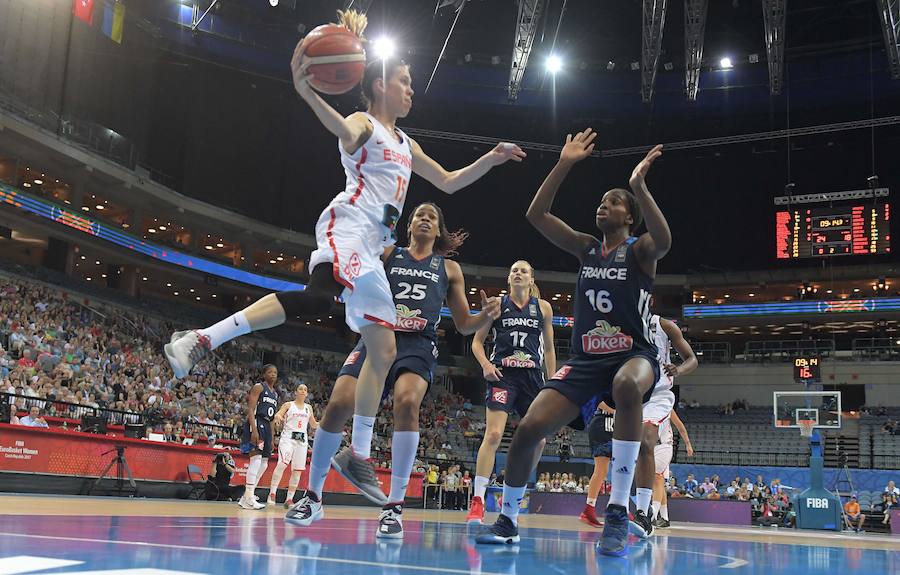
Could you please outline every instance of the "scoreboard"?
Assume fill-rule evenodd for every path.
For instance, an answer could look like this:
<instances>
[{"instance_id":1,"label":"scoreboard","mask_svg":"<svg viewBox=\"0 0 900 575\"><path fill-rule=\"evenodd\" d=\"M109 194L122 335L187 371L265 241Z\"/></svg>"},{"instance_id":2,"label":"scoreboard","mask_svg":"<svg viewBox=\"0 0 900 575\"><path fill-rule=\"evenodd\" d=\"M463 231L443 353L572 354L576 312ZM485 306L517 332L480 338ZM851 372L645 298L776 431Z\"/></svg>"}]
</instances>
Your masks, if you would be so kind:
<instances>
[{"instance_id":1,"label":"scoreboard","mask_svg":"<svg viewBox=\"0 0 900 575\"><path fill-rule=\"evenodd\" d=\"M778 259L785 259L847 255L882 254L890 253L890 203L861 203L842 207L795 208L776 212L776 253Z\"/></svg>"},{"instance_id":2,"label":"scoreboard","mask_svg":"<svg viewBox=\"0 0 900 575\"><path fill-rule=\"evenodd\" d=\"M820 358L817 356L802 356L794 358L794 380L798 383L817 383L821 381Z\"/></svg>"}]
</instances>

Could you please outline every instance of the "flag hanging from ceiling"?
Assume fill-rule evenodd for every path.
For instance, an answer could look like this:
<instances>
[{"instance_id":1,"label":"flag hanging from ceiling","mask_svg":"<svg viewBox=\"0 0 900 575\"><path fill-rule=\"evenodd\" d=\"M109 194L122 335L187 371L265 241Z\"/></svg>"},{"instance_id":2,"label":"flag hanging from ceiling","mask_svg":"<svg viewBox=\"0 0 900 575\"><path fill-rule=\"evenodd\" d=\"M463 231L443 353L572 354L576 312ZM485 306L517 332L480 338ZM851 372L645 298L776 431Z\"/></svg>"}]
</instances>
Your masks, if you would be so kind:
<instances>
[{"instance_id":1,"label":"flag hanging from ceiling","mask_svg":"<svg viewBox=\"0 0 900 575\"><path fill-rule=\"evenodd\" d=\"M125 5L117 1L115 3L104 3L104 15L102 27L103 33L112 40L120 44L122 43L123 32L125 13Z\"/></svg>"},{"instance_id":2,"label":"flag hanging from ceiling","mask_svg":"<svg viewBox=\"0 0 900 575\"><path fill-rule=\"evenodd\" d=\"M92 24L93 4L93 0L73 0L73 12L76 17L88 24Z\"/></svg>"}]
</instances>

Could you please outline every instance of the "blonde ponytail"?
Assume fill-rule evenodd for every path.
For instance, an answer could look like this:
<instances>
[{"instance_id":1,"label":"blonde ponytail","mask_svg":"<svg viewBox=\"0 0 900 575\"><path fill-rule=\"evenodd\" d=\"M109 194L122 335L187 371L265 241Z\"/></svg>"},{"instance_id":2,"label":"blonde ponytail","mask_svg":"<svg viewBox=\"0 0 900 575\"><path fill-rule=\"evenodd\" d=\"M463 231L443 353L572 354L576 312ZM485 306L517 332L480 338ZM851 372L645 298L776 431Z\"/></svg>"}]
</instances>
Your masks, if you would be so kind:
<instances>
[{"instance_id":1,"label":"blonde ponytail","mask_svg":"<svg viewBox=\"0 0 900 575\"><path fill-rule=\"evenodd\" d=\"M539 289L536 284L531 284L529 291L529 296L539 299L541 298Z\"/></svg>"},{"instance_id":2,"label":"blonde ponytail","mask_svg":"<svg viewBox=\"0 0 900 575\"><path fill-rule=\"evenodd\" d=\"M338 25L345 27L362 40L365 40L364 36L364 32L367 26L367 16L352 9L350 10L337 10L338 20Z\"/></svg>"}]
</instances>

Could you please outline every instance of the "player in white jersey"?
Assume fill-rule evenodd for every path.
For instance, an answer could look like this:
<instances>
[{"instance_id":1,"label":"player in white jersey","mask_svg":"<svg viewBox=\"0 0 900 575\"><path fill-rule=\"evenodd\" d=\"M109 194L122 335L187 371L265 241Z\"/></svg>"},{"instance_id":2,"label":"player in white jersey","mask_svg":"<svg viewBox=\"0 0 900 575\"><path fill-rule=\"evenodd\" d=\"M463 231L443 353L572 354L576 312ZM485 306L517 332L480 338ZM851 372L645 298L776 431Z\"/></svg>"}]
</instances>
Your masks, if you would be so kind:
<instances>
[{"instance_id":1,"label":"player in white jersey","mask_svg":"<svg viewBox=\"0 0 900 575\"><path fill-rule=\"evenodd\" d=\"M671 321L654 314L649 321L658 353L657 358L660 364L660 376L654 387L650 398L644 405L642 410L643 426L643 436L635 474L637 508L634 515L634 523L641 528L635 532L639 535L649 535L652 530L652 523L649 514L654 493L654 486L667 468L671 459L671 442L669 443L668 456L664 447L657 457L656 449L661 440L666 434L671 435L669 420L675 404L675 396L672 390L674 377L692 372L698 365L697 358L690 346L684 338L679 327ZM676 367L672 362L670 350L673 346L684 361ZM666 464L660 469L662 463Z\"/></svg>"},{"instance_id":2,"label":"player in white jersey","mask_svg":"<svg viewBox=\"0 0 900 575\"><path fill-rule=\"evenodd\" d=\"M306 385L300 384L295 391L295 400L284 403L277 412L274 419L276 424L282 426L278 447L279 459L272 476L268 501L268 505L275 505L276 494L283 474L288 465L292 466L289 480L287 495L283 505L288 509L293 502L294 496L302 475L302 471L306 469L306 463L308 451L308 439L310 431L314 432L319 427L311 405L306 403L308 396L308 389Z\"/></svg>"},{"instance_id":3,"label":"player in white jersey","mask_svg":"<svg viewBox=\"0 0 900 575\"><path fill-rule=\"evenodd\" d=\"M665 488L665 481L670 475L669 467L673 454L673 441L672 424L676 427L685 445L687 457L692 457L694 452L689 435L683 423L673 408L669 416L659 427L659 444L655 446L654 452L655 470L655 476L653 488L651 521L654 527L670 527L667 505L667 496Z\"/></svg>"},{"instance_id":4,"label":"player in white jersey","mask_svg":"<svg viewBox=\"0 0 900 575\"><path fill-rule=\"evenodd\" d=\"M468 166L448 172L395 125L410 112L414 92L408 64L396 58L368 62L361 86L368 110L343 117L317 94L310 85L305 40L297 45L291 63L294 87L327 130L337 137L347 185L321 213L316 228L317 248L311 256L309 282L305 290L269 294L243 310L207 328L175 333L164 350L176 377L182 377L211 350L243 334L280 325L290 318L310 319L328 315L336 296L343 296L347 326L360 333L368 353L356 388L352 443L355 459L344 476L363 491L377 489L377 479L369 459L374 422L386 378L397 354L393 328L396 315L393 299L380 257L384 248L394 243L394 227L401 214L411 173L416 173L449 195L477 181L493 167L510 160L521 161L526 154L515 144L501 143ZM340 24L361 37L366 25L365 17L353 11L339 12Z\"/></svg>"}]
</instances>

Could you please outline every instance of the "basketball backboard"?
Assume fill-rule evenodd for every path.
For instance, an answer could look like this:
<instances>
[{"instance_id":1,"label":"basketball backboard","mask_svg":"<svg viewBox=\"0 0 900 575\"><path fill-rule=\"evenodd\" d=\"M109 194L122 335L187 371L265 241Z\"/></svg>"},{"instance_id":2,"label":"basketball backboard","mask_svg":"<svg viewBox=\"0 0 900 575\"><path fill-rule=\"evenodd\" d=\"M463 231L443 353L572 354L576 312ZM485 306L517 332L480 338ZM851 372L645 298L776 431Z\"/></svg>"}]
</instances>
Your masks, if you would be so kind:
<instances>
[{"instance_id":1,"label":"basketball backboard","mask_svg":"<svg viewBox=\"0 0 900 575\"><path fill-rule=\"evenodd\" d=\"M800 420L813 420L813 428L826 429L837 429L841 427L841 393L836 391L774 391L773 416L774 426L780 428L800 428Z\"/></svg>"}]
</instances>

